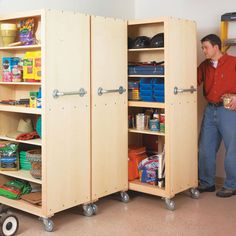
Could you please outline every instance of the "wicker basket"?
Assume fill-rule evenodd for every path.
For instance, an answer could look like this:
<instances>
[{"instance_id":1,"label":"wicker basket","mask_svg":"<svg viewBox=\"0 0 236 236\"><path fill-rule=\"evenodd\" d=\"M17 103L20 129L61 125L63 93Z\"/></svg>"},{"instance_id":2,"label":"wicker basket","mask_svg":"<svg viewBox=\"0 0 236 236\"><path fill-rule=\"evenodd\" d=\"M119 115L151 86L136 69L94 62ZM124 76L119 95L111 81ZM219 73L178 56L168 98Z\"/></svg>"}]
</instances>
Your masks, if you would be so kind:
<instances>
[{"instance_id":1,"label":"wicker basket","mask_svg":"<svg viewBox=\"0 0 236 236\"><path fill-rule=\"evenodd\" d=\"M34 149L36 150L31 150L26 152L26 156L29 161L31 162L32 168L30 171L31 175L35 178L37 179L41 179L42 175L41 160L41 150L39 149Z\"/></svg>"}]
</instances>

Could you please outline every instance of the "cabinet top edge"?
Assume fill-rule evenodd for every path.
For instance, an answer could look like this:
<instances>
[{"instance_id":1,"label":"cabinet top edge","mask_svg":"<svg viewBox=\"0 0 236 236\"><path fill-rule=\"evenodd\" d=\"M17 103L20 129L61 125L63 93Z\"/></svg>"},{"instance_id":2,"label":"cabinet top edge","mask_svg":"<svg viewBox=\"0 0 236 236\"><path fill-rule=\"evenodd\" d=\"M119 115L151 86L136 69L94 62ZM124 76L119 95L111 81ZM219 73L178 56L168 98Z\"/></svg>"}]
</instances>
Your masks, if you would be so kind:
<instances>
[{"instance_id":1,"label":"cabinet top edge","mask_svg":"<svg viewBox=\"0 0 236 236\"><path fill-rule=\"evenodd\" d=\"M19 19L23 18L32 17L41 16L45 11L45 9L39 9L41 10L37 10L22 12L14 12L2 15L1 14L0 21L12 20L15 19Z\"/></svg>"},{"instance_id":2,"label":"cabinet top edge","mask_svg":"<svg viewBox=\"0 0 236 236\"><path fill-rule=\"evenodd\" d=\"M167 16L162 16L164 17L154 18L140 19L128 20L128 25L138 25L151 24L166 23L164 22L172 20L177 21L181 21L196 22L192 20L179 18L175 17Z\"/></svg>"}]
</instances>

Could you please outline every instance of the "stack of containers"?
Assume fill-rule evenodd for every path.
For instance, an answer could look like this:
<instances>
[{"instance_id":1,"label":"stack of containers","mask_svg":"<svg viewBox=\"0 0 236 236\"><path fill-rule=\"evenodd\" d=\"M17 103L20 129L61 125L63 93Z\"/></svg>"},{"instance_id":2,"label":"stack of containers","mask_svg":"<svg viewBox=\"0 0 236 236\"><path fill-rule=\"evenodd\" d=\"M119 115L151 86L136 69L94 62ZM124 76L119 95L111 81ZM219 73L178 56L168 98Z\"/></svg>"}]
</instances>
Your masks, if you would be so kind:
<instances>
[{"instance_id":1,"label":"stack of containers","mask_svg":"<svg viewBox=\"0 0 236 236\"><path fill-rule=\"evenodd\" d=\"M152 79L150 78L141 78L140 81L140 96L142 101L147 101L147 102L151 101L155 101L153 99L153 92Z\"/></svg>"},{"instance_id":2,"label":"stack of containers","mask_svg":"<svg viewBox=\"0 0 236 236\"><path fill-rule=\"evenodd\" d=\"M140 95L139 86L139 82L128 82L128 99L131 100L140 100Z\"/></svg>"},{"instance_id":3,"label":"stack of containers","mask_svg":"<svg viewBox=\"0 0 236 236\"><path fill-rule=\"evenodd\" d=\"M146 101L149 102L154 101L159 102L163 102L165 101L164 96L164 82L163 78L141 78L140 81L140 96L142 101Z\"/></svg>"},{"instance_id":4,"label":"stack of containers","mask_svg":"<svg viewBox=\"0 0 236 236\"><path fill-rule=\"evenodd\" d=\"M164 92L165 88L164 86L164 82L163 78L155 78L152 80L153 86L153 95L154 101L159 102L163 102L165 101L164 96L165 96Z\"/></svg>"},{"instance_id":5,"label":"stack of containers","mask_svg":"<svg viewBox=\"0 0 236 236\"><path fill-rule=\"evenodd\" d=\"M31 170L32 168L30 161L26 158L26 151L21 151L20 154L20 169L25 170Z\"/></svg>"}]
</instances>

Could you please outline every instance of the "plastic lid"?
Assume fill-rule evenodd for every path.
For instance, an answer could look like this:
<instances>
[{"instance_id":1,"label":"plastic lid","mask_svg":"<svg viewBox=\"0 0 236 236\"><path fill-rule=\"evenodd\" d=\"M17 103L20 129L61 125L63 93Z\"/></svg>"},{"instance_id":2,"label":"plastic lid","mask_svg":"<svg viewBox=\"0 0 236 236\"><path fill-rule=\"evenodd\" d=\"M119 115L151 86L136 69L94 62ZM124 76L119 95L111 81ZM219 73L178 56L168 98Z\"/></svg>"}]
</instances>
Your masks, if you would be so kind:
<instances>
[{"instance_id":1,"label":"plastic lid","mask_svg":"<svg viewBox=\"0 0 236 236\"><path fill-rule=\"evenodd\" d=\"M0 29L3 30L16 30L16 24L8 23L4 23L0 25Z\"/></svg>"}]
</instances>

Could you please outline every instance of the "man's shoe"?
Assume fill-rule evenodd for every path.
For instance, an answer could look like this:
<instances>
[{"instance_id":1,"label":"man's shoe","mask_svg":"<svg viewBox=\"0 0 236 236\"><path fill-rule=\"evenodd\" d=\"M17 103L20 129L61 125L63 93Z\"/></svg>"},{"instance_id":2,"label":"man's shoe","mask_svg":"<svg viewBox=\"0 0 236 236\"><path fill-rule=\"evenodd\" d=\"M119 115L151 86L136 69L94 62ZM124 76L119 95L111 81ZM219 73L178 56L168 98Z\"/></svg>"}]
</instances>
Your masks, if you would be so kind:
<instances>
[{"instance_id":1,"label":"man's shoe","mask_svg":"<svg viewBox=\"0 0 236 236\"><path fill-rule=\"evenodd\" d=\"M224 198L230 197L234 195L236 195L236 189L227 189L223 187L218 191L217 190L216 196Z\"/></svg>"},{"instance_id":2,"label":"man's shoe","mask_svg":"<svg viewBox=\"0 0 236 236\"><path fill-rule=\"evenodd\" d=\"M215 185L208 187L210 186L199 185L198 189L200 193L205 192L214 192L215 190Z\"/></svg>"}]
</instances>

